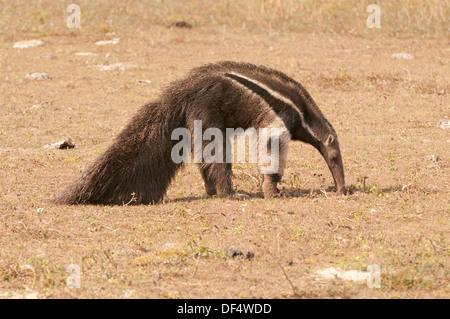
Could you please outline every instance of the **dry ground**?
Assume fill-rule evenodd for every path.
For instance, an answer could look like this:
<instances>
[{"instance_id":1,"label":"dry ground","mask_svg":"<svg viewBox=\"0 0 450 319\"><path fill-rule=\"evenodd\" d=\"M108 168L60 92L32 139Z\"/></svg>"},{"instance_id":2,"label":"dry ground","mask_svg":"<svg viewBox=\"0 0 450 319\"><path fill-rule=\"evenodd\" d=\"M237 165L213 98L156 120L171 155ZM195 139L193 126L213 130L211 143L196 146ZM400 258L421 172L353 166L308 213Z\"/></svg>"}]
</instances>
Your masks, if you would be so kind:
<instances>
[{"instance_id":1,"label":"dry ground","mask_svg":"<svg viewBox=\"0 0 450 319\"><path fill-rule=\"evenodd\" d=\"M0 297L81 298L444 298L450 298L449 201L450 131L438 128L437 123L450 115L449 41L446 37L394 37L386 35L359 35L328 33L280 32L229 26L201 25L190 29L168 28L162 25L145 25L136 30L113 30L115 35L99 32L38 35L28 31L2 34L0 57ZM189 165L177 175L163 204L148 206L56 206L49 201L101 153L139 107L157 95L162 86L182 75L191 67L220 60L246 61L279 69L303 83L338 133L343 153L347 183L353 193L347 197L325 192L332 180L325 163L311 146L298 143L291 144L288 164L282 184L282 199L261 199L256 166L247 164L234 165L234 187L253 194L249 200L240 201L206 198L198 168ZM366 283L321 278L315 271L331 267L364 271L373 263L381 267L381 288L368 288ZM71 263L81 266L81 289L68 289L66 269ZM46 150L41 146L71 136L77 146L70 150ZM118 62L137 64L137 68L121 71L99 71L92 66ZM13 49L14 42L37 37L46 42L46 46L23 50ZM250 260L226 257L227 247L255 253ZM28 72L47 72L53 79L37 81L24 78ZM94 42L113 37L122 39L118 45L96 46ZM414 56L413 60L395 60L391 54L405 51ZM76 56L75 52L93 52L96 56ZM43 53L52 53L57 59L40 58ZM151 84L136 81L150 80Z\"/></svg>"}]
</instances>

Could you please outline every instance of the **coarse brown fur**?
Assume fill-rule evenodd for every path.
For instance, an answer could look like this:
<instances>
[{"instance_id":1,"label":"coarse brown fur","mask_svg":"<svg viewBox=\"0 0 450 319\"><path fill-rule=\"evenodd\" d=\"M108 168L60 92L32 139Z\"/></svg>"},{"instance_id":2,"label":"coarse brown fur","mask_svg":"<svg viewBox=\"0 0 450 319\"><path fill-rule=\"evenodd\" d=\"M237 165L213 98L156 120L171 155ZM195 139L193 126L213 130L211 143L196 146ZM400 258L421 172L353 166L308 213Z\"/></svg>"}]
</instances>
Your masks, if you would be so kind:
<instances>
[{"instance_id":1,"label":"coarse brown fur","mask_svg":"<svg viewBox=\"0 0 450 319\"><path fill-rule=\"evenodd\" d=\"M108 148L84 173L80 178L57 197L56 202L62 204L147 204L156 203L162 200L171 181L182 164L175 164L171 157L171 151L176 142L170 138L173 130L180 127L187 128L193 136L194 120L203 120L203 132L208 128L217 128L224 132L226 128L258 128L267 127L279 122L286 130L285 138L281 142L283 162L278 174L264 175L263 191L266 197L276 195L277 191L276 185L281 179L287 148L288 139L299 140L312 145L320 151L329 166L339 191L345 192L345 185L342 160L336 134L330 123L324 117L310 96L300 84L279 71L246 63L228 62L220 62L199 67L190 71L187 76L170 84L162 93L158 99L143 106L119 134ZM199 165L208 195L228 196L233 194L231 163L203 163ZM208 143L203 142L203 147Z\"/></svg>"}]
</instances>

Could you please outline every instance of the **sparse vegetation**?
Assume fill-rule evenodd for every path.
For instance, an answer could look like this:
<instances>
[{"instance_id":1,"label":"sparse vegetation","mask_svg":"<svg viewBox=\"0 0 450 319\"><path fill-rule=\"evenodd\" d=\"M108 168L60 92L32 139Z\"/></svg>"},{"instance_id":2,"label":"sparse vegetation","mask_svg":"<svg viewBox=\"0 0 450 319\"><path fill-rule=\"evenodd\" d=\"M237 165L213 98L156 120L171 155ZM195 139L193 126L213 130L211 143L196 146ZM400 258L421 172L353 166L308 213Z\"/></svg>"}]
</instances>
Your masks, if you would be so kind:
<instances>
[{"instance_id":1,"label":"sparse vegetation","mask_svg":"<svg viewBox=\"0 0 450 319\"><path fill-rule=\"evenodd\" d=\"M193 0L188 2L180 0L162 1L141 1L137 0L98 2L81 0L76 3L84 9L82 15L83 27L80 33L106 33L114 31L127 32L146 29L143 24L150 25L167 26L180 21L186 21L196 27L226 26L232 29L248 29L254 32L296 32L300 31L337 34L346 33L369 36L373 34L366 26L367 13L365 8L372 3L379 4L383 12L380 33L391 36L409 36L413 35L444 36L448 33L447 19L450 13L450 2L446 0L364 1L348 0L344 1L328 0L305 1L301 0L251 0L243 1L221 0ZM7 31L11 36L15 32L29 32L40 36L73 34L61 22L66 17L64 3L56 5L52 1L48 0L38 2L2 0L0 8L1 24L0 30ZM16 19L19 14L23 19Z\"/></svg>"}]
</instances>

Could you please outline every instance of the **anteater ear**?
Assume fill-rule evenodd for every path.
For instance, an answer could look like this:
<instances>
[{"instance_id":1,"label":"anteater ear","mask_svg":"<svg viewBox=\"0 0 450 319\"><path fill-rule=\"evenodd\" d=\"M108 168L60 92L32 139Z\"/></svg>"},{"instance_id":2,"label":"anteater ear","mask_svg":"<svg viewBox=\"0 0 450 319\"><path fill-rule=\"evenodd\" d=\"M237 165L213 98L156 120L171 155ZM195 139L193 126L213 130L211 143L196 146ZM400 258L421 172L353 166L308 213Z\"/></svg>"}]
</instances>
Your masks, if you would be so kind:
<instances>
[{"instance_id":1,"label":"anteater ear","mask_svg":"<svg viewBox=\"0 0 450 319\"><path fill-rule=\"evenodd\" d=\"M333 135L330 134L326 140L325 143L326 146L331 145L333 143L334 139Z\"/></svg>"}]
</instances>

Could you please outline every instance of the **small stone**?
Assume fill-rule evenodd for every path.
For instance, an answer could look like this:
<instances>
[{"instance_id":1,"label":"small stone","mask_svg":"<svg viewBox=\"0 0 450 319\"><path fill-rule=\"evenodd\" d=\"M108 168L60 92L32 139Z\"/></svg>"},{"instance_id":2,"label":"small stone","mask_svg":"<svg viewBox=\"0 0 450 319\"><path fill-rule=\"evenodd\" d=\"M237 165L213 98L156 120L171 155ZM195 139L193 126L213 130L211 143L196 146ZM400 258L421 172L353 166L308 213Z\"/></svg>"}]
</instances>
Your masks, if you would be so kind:
<instances>
[{"instance_id":1,"label":"small stone","mask_svg":"<svg viewBox=\"0 0 450 319\"><path fill-rule=\"evenodd\" d=\"M43 53L45 54L41 54L39 57L42 59L56 59L56 56L50 53Z\"/></svg>"},{"instance_id":2,"label":"small stone","mask_svg":"<svg viewBox=\"0 0 450 319\"><path fill-rule=\"evenodd\" d=\"M230 247L229 246L226 250L226 256L232 258L243 256L243 255L242 251L234 249Z\"/></svg>"},{"instance_id":3,"label":"small stone","mask_svg":"<svg viewBox=\"0 0 450 319\"><path fill-rule=\"evenodd\" d=\"M252 251L248 251L247 253L246 251L244 258L249 260L253 258L254 257L254 253Z\"/></svg>"},{"instance_id":4,"label":"small stone","mask_svg":"<svg viewBox=\"0 0 450 319\"><path fill-rule=\"evenodd\" d=\"M192 27L192 25L184 21L177 21L179 22L175 22L170 25L178 28L184 28L191 29Z\"/></svg>"},{"instance_id":5,"label":"small stone","mask_svg":"<svg viewBox=\"0 0 450 319\"><path fill-rule=\"evenodd\" d=\"M66 139L66 140L55 143L48 144L43 147L45 149L71 149L75 147L75 144L70 138Z\"/></svg>"},{"instance_id":6,"label":"small stone","mask_svg":"<svg viewBox=\"0 0 450 319\"><path fill-rule=\"evenodd\" d=\"M415 58L411 55L406 53L393 53L391 57L393 58L400 59L411 60Z\"/></svg>"},{"instance_id":7,"label":"small stone","mask_svg":"<svg viewBox=\"0 0 450 319\"><path fill-rule=\"evenodd\" d=\"M441 120L437 125L438 128L446 130L450 129L450 120Z\"/></svg>"},{"instance_id":8,"label":"small stone","mask_svg":"<svg viewBox=\"0 0 450 319\"><path fill-rule=\"evenodd\" d=\"M230 258L243 258L249 260L253 258L254 257L254 253L252 251L248 251L245 253L244 253L240 250L235 249L230 247L229 246L226 250L226 256Z\"/></svg>"},{"instance_id":9,"label":"small stone","mask_svg":"<svg viewBox=\"0 0 450 319\"><path fill-rule=\"evenodd\" d=\"M36 40L28 40L20 41L16 42L13 46L13 48L20 49L24 49L43 46L46 44L42 40L38 40L34 39Z\"/></svg>"},{"instance_id":10,"label":"small stone","mask_svg":"<svg viewBox=\"0 0 450 319\"><path fill-rule=\"evenodd\" d=\"M437 155L437 156L433 154L433 155L430 156L430 161L434 162L435 163L439 162L441 159L439 155Z\"/></svg>"},{"instance_id":11,"label":"small stone","mask_svg":"<svg viewBox=\"0 0 450 319\"><path fill-rule=\"evenodd\" d=\"M410 186L411 186L411 183L410 183L406 185L403 185L401 189L403 191L408 191Z\"/></svg>"},{"instance_id":12,"label":"small stone","mask_svg":"<svg viewBox=\"0 0 450 319\"><path fill-rule=\"evenodd\" d=\"M41 72L32 72L25 75L25 78L33 80L38 80L51 79L53 78L49 75L45 73Z\"/></svg>"},{"instance_id":13,"label":"small stone","mask_svg":"<svg viewBox=\"0 0 450 319\"><path fill-rule=\"evenodd\" d=\"M338 268L330 267L332 268L328 268L316 271L316 274L323 278L328 279L332 279L339 278L345 280L356 282L364 282L369 278L371 274L369 272L365 272L356 270L352 270L346 271L339 268Z\"/></svg>"},{"instance_id":14,"label":"small stone","mask_svg":"<svg viewBox=\"0 0 450 319\"><path fill-rule=\"evenodd\" d=\"M123 71L132 68L136 68L137 66L136 64L128 63L114 63L116 64L104 65L98 64L93 67L101 71L109 71L118 70Z\"/></svg>"},{"instance_id":15,"label":"small stone","mask_svg":"<svg viewBox=\"0 0 450 319\"><path fill-rule=\"evenodd\" d=\"M120 41L120 39L118 38L114 38L111 40L106 40L98 41L94 44L101 46L106 45L115 45L119 43Z\"/></svg>"},{"instance_id":16,"label":"small stone","mask_svg":"<svg viewBox=\"0 0 450 319\"><path fill-rule=\"evenodd\" d=\"M98 56L98 54L89 52L78 52L76 53L75 54L75 55L80 56Z\"/></svg>"},{"instance_id":17,"label":"small stone","mask_svg":"<svg viewBox=\"0 0 450 319\"><path fill-rule=\"evenodd\" d=\"M137 83L142 84L150 84L153 83L149 80L137 80Z\"/></svg>"}]
</instances>

